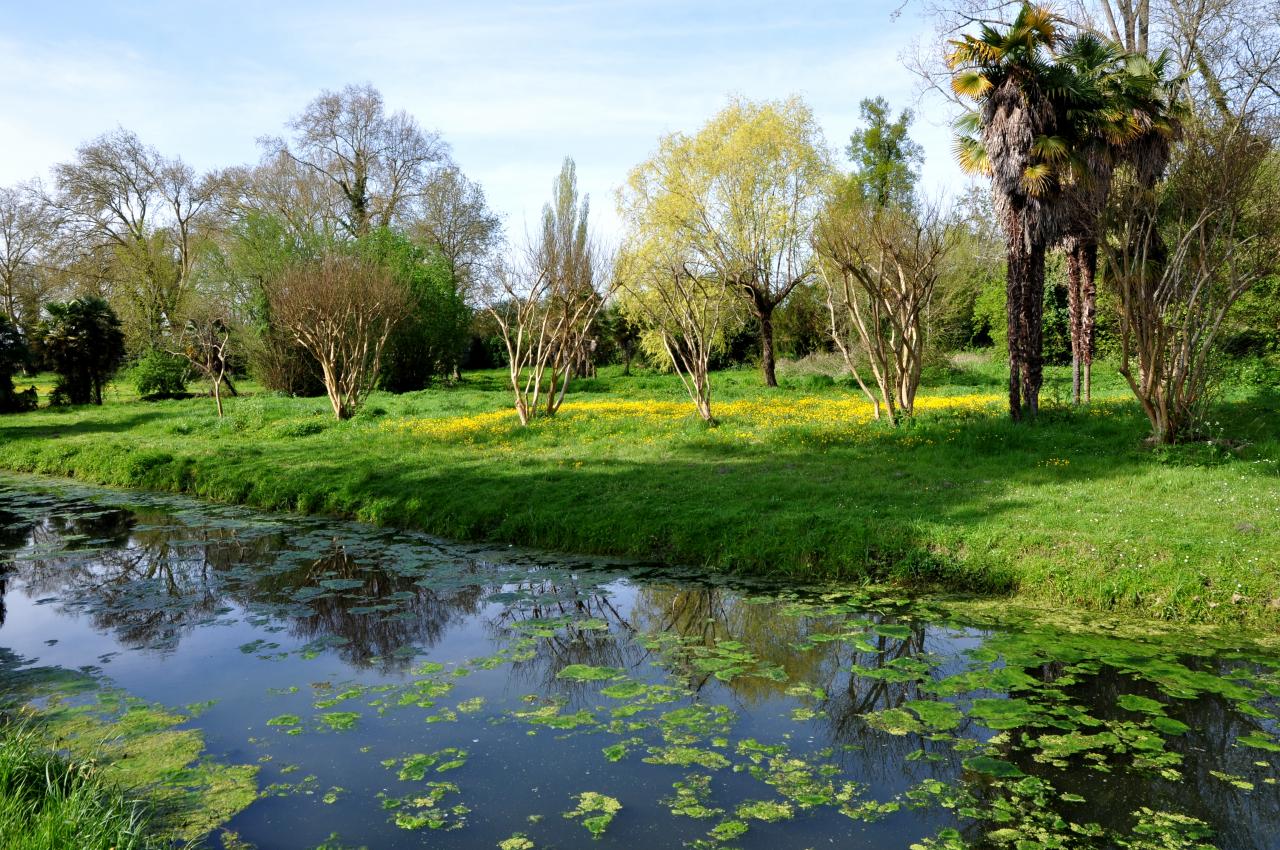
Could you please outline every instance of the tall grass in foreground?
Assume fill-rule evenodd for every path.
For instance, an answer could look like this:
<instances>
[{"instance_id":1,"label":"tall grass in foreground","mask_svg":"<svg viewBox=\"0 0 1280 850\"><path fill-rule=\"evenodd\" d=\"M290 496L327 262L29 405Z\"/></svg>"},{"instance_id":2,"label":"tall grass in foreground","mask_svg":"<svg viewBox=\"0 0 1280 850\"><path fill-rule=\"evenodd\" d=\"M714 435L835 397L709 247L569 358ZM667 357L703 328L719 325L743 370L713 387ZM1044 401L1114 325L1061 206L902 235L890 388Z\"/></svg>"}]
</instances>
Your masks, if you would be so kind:
<instances>
[{"instance_id":1,"label":"tall grass in foreground","mask_svg":"<svg viewBox=\"0 0 1280 850\"><path fill-rule=\"evenodd\" d=\"M11 850L141 850L157 846L145 837L145 819L140 805L104 779L93 761L67 758L51 750L38 731L20 722L0 720L0 848Z\"/></svg>"}]
</instances>

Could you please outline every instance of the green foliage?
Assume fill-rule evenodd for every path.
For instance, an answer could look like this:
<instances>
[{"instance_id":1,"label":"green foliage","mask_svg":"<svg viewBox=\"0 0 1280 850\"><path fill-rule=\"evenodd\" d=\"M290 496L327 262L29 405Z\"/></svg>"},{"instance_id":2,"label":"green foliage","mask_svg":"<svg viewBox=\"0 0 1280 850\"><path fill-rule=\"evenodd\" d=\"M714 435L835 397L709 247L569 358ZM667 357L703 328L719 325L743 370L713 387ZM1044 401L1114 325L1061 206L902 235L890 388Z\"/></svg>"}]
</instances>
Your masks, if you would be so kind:
<instances>
[{"instance_id":1,"label":"green foliage","mask_svg":"<svg viewBox=\"0 0 1280 850\"><path fill-rule=\"evenodd\" d=\"M37 402L36 392L34 387L22 392L14 391L13 376L27 364L29 354L25 340L18 328L9 322L6 316L0 314L0 413L18 412L35 409Z\"/></svg>"},{"instance_id":2,"label":"green foliage","mask_svg":"<svg viewBox=\"0 0 1280 850\"><path fill-rule=\"evenodd\" d=\"M46 305L47 318L38 325L35 342L40 359L58 374L58 382L51 396L52 405L102 403L102 391L107 381L121 365L125 354L124 339L119 319L104 299L90 296Z\"/></svg>"},{"instance_id":3,"label":"green foliage","mask_svg":"<svg viewBox=\"0 0 1280 850\"><path fill-rule=\"evenodd\" d=\"M0 467L107 484L174 491L269 509L345 516L463 539L481 538L560 550L704 565L706 569L810 579L882 580L914 585L1006 592L1047 603L1136 611L1164 619L1275 623L1280 543L1270 511L1280 453L1275 395L1234 388L1213 409L1219 430L1237 447L1202 444L1151 452L1141 446L1147 422L1116 372L1098 363L1093 406L1077 411L1050 404L1034 430L1007 423L999 406L919 411L911 429L897 433L835 415L779 423L774 413L857 396L847 383L810 388L784 374L777 392L763 393L749 371L716 373L716 403L728 406L722 428L708 432L688 416L682 388L675 375L622 375L611 365L581 391L571 390L561 419L524 433L510 412L504 373L468 373L456 387L400 396L374 394L385 416L312 427L325 419L325 401L259 396L228 399L224 422L209 420L203 400L157 402L141 418L138 404L113 400L101 409L33 413L0 422ZM971 354L946 370L930 369L922 398L998 396L1008 384L1000 359ZM1070 386L1065 367L1049 366L1046 386ZM614 405L615 413L578 405Z\"/></svg>"},{"instance_id":4,"label":"green foliage","mask_svg":"<svg viewBox=\"0 0 1280 850\"><path fill-rule=\"evenodd\" d=\"M802 284L793 290L785 302L779 307L774 316L774 327L779 354L799 358L817 352L831 350L828 328L830 321L822 288L815 284Z\"/></svg>"},{"instance_id":5,"label":"green foliage","mask_svg":"<svg viewBox=\"0 0 1280 850\"><path fill-rule=\"evenodd\" d=\"M1056 364L1070 363L1071 348L1064 260L1061 254L1055 253L1048 258L1046 273L1046 284L1043 291L1042 322L1043 355L1045 363ZM1003 272L978 278L980 288L973 304L974 337L981 342L989 339L994 351L1006 355L1008 348L1007 289Z\"/></svg>"},{"instance_id":6,"label":"green foliage","mask_svg":"<svg viewBox=\"0 0 1280 850\"><path fill-rule=\"evenodd\" d=\"M471 311L457 290L447 259L438 252L427 249L391 229L381 228L361 237L354 247L355 253L386 268L410 292L412 309L392 333L384 350L379 382L382 388L395 393L423 389L434 381L451 377L460 364L470 342Z\"/></svg>"},{"instance_id":7,"label":"green foliage","mask_svg":"<svg viewBox=\"0 0 1280 850\"><path fill-rule=\"evenodd\" d=\"M145 837L146 820L140 804L126 795L104 775L104 769L92 759L59 755L35 729L6 721L0 727L0 846L28 850L138 850L163 846Z\"/></svg>"},{"instance_id":8,"label":"green foliage","mask_svg":"<svg viewBox=\"0 0 1280 850\"><path fill-rule=\"evenodd\" d=\"M889 104L883 97L861 100L860 112L865 125L854 131L845 152L856 166L849 182L861 197L880 207L907 206L912 203L919 167L923 160L923 150L908 134L914 115L910 109L903 110L896 120L892 118Z\"/></svg>"},{"instance_id":9,"label":"green foliage","mask_svg":"<svg viewBox=\"0 0 1280 850\"><path fill-rule=\"evenodd\" d=\"M235 227L226 259L229 274L244 287L254 333L252 344L248 348L249 372L267 388L290 395L315 396L325 393L318 366L308 352L272 324L266 293L266 286L293 265L317 257L321 252L325 238L317 234L298 234L277 218L253 212Z\"/></svg>"},{"instance_id":10,"label":"green foliage","mask_svg":"<svg viewBox=\"0 0 1280 850\"><path fill-rule=\"evenodd\" d=\"M180 396L185 392L190 370L190 364L185 358L159 350L151 350L144 354L128 373L130 379L140 397L151 397L160 398Z\"/></svg>"}]
</instances>

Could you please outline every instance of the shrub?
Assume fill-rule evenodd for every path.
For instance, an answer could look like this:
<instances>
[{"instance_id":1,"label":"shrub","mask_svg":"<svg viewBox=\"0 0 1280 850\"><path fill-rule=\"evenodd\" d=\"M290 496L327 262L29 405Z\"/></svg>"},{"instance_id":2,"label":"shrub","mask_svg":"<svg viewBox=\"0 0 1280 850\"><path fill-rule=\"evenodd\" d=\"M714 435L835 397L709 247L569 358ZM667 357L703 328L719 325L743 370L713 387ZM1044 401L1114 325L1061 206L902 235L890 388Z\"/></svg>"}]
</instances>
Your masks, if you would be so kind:
<instances>
[{"instance_id":1,"label":"shrub","mask_svg":"<svg viewBox=\"0 0 1280 850\"><path fill-rule=\"evenodd\" d=\"M188 361L184 358L158 350L152 350L143 355L130 372L130 377L139 395L145 398L158 398L175 397L184 394L190 370Z\"/></svg>"},{"instance_id":2,"label":"shrub","mask_svg":"<svg viewBox=\"0 0 1280 850\"><path fill-rule=\"evenodd\" d=\"M20 332L5 316L0 315L0 413L19 412L34 409L37 402L36 392L34 387L22 392L14 391L13 376L26 362L28 353L25 341Z\"/></svg>"}]
</instances>

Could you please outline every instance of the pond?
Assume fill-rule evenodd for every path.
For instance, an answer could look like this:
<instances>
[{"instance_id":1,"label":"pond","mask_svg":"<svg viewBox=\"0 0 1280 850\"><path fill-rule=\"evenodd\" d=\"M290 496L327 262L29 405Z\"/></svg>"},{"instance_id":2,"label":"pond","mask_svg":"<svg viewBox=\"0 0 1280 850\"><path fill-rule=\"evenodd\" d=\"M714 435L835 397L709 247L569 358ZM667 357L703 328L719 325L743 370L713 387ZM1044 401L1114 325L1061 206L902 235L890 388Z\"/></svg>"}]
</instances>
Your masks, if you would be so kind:
<instances>
[{"instance_id":1,"label":"pond","mask_svg":"<svg viewBox=\"0 0 1280 850\"><path fill-rule=\"evenodd\" d=\"M107 741L104 757L137 766L149 752L168 765L149 779L173 798L173 835L230 847L646 848L1169 847L1280 850L1280 657L1234 640L1136 635L1012 614L997 622L936 601L886 598L859 588L805 590L705 576L690 571L463 544L341 521L271 515L156 495L113 492L60 482L4 477L0 492L0 689L57 717L70 739ZM198 790L204 817L181 813L181 795Z\"/></svg>"}]
</instances>

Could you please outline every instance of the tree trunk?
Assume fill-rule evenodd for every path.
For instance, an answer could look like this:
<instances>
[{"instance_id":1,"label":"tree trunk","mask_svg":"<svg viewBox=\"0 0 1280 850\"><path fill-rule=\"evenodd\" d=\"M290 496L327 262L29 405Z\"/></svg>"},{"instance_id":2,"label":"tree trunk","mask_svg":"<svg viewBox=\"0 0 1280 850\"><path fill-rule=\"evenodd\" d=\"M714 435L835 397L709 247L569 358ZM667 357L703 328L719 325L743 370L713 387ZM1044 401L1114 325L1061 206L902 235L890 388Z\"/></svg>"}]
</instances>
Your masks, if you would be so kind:
<instances>
[{"instance_id":1,"label":"tree trunk","mask_svg":"<svg viewBox=\"0 0 1280 850\"><path fill-rule=\"evenodd\" d=\"M761 339L761 365L764 382L766 387L777 387L774 352L774 344L772 320L773 306L758 305L759 313L759 323Z\"/></svg>"},{"instance_id":2,"label":"tree trunk","mask_svg":"<svg viewBox=\"0 0 1280 850\"><path fill-rule=\"evenodd\" d=\"M1068 275L1068 300L1073 372L1073 404L1080 405L1082 392L1087 401L1090 396L1091 367L1095 345L1097 244L1093 240L1077 236L1068 236L1063 241L1063 247L1067 257Z\"/></svg>"},{"instance_id":3,"label":"tree trunk","mask_svg":"<svg viewBox=\"0 0 1280 850\"><path fill-rule=\"evenodd\" d=\"M1098 244L1092 240L1087 240L1082 248L1082 275L1080 292L1081 300L1081 356L1083 371L1084 399L1087 404L1091 399L1091 368L1096 346L1096 316L1097 300L1096 277L1098 258Z\"/></svg>"},{"instance_id":4,"label":"tree trunk","mask_svg":"<svg viewBox=\"0 0 1280 850\"><path fill-rule=\"evenodd\" d=\"M1006 295L1007 341L1009 368L1009 411L1013 421L1020 421L1022 416L1021 391L1024 360L1025 335L1022 328L1022 301L1024 289L1023 280L1028 272L1028 260L1020 240L1015 244L1011 243L1008 250L1006 280Z\"/></svg>"},{"instance_id":5,"label":"tree trunk","mask_svg":"<svg viewBox=\"0 0 1280 850\"><path fill-rule=\"evenodd\" d=\"M1042 382L1043 355L1042 350L1043 337L1042 324L1045 263L1045 246L1024 237L1009 243L1006 290L1010 379L1009 401L1011 417L1018 422L1024 417L1034 418L1038 411L1038 396Z\"/></svg>"},{"instance_id":6,"label":"tree trunk","mask_svg":"<svg viewBox=\"0 0 1280 850\"><path fill-rule=\"evenodd\" d=\"M1034 419L1038 413L1038 400L1043 378L1043 308L1045 269L1045 248L1043 244L1033 244L1030 249L1028 273L1024 282L1023 302L1025 335L1022 399L1027 418Z\"/></svg>"}]
</instances>

